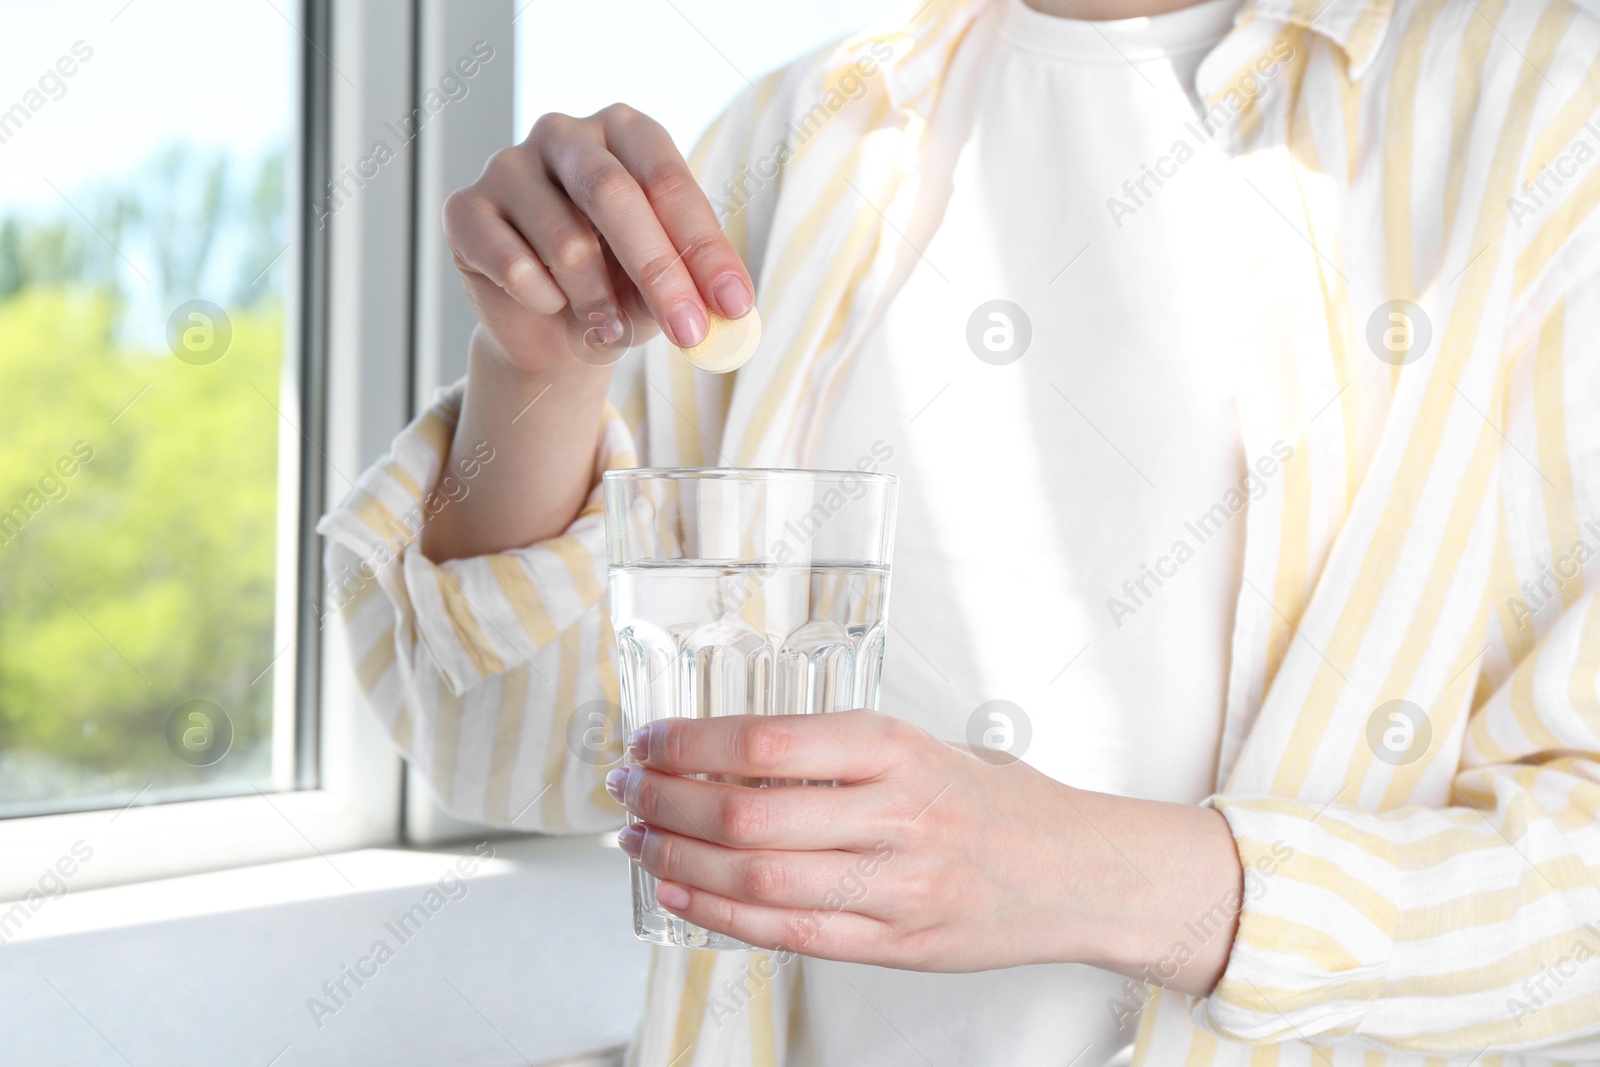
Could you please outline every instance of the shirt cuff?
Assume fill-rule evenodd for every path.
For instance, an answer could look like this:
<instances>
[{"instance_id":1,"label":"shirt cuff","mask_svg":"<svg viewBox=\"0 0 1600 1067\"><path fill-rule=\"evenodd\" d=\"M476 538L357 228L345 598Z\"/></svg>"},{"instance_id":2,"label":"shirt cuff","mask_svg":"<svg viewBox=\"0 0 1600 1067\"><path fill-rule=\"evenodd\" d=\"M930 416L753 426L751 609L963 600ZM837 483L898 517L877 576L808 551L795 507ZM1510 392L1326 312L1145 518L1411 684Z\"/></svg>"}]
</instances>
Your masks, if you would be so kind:
<instances>
[{"instance_id":1,"label":"shirt cuff","mask_svg":"<svg viewBox=\"0 0 1600 1067\"><path fill-rule=\"evenodd\" d=\"M608 403L598 433L593 481L583 510L561 535L507 552L434 563L421 552L417 536L426 520L467 496L483 465L509 461L485 442L446 470L465 381L440 391L431 407L397 436L389 452L360 476L342 504L319 521L318 532L351 549L360 558L357 571L378 573L401 618L413 620L413 638L434 661L452 692L459 694L484 679L531 659L598 604L605 590L606 550L600 476L604 470L636 463L626 428ZM337 588L341 576L331 575L328 587Z\"/></svg>"},{"instance_id":2,"label":"shirt cuff","mask_svg":"<svg viewBox=\"0 0 1600 1067\"><path fill-rule=\"evenodd\" d=\"M1225 816L1234 835L1244 873L1237 931L1226 969L1210 997L1194 1002L1194 1023L1228 1040L1253 1044L1298 1040L1324 1043L1355 1033L1383 987L1394 957L1401 885L1389 831L1378 815L1347 806L1315 806L1279 798L1214 796L1207 802Z\"/></svg>"}]
</instances>

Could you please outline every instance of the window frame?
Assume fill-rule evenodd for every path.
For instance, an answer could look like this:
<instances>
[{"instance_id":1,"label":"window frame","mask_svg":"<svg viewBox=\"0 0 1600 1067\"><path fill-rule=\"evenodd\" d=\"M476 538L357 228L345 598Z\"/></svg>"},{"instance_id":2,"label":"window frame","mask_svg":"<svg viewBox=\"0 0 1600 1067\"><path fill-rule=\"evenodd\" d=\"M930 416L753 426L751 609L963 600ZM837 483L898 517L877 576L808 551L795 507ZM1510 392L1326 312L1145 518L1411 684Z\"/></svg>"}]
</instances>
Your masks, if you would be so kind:
<instances>
[{"instance_id":1,"label":"window frame","mask_svg":"<svg viewBox=\"0 0 1600 1067\"><path fill-rule=\"evenodd\" d=\"M314 529L317 518L349 492L347 482L384 452L413 409L417 151L406 152L323 221L311 207L324 201L333 169L366 156L386 122L414 107L417 0L301 0L296 13L301 34L288 165L298 194L289 205L292 275L286 306L286 337L293 346L284 362L280 408L297 421L279 432L279 528L274 647L289 646L273 665L275 792L181 801L18 817L0 820L0 902L40 894L39 879L87 845L93 857L74 864L68 888L79 890L395 843L402 837L404 802L402 761L358 689L341 621L322 614L322 544Z\"/></svg>"},{"instance_id":2,"label":"window frame","mask_svg":"<svg viewBox=\"0 0 1600 1067\"><path fill-rule=\"evenodd\" d=\"M441 111L420 131L415 158L415 269L411 413L415 416L426 409L435 390L466 375L468 343L478 321L461 283L439 221L445 199L456 189L475 182L489 157L522 136L514 132L516 71L515 22L526 8L526 1L498 0L420 0L417 5L416 70L418 84L430 84L481 40L495 48L496 58L480 68L468 98ZM405 771L402 823L405 843L424 846L502 835L509 831L460 819L443 809L421 773L409 765Z\"/></svg>"}]
</instances>

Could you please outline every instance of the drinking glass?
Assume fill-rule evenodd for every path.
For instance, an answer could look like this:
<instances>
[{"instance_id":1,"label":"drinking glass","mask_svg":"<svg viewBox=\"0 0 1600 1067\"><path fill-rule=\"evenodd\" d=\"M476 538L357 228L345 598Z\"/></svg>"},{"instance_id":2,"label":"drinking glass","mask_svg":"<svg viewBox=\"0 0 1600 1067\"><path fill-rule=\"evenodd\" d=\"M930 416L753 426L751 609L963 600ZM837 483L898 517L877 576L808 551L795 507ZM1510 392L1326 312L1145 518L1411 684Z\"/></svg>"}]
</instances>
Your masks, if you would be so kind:
<instances>
[{"instance_id":1,"label":"drinking glass","mask_svg":"<svg viewBox=\"0 0 1600 1067\"><path fill-rule=\"evenodd\" d=\"M619 470L603 474L603 488L609 555L610 614L617 641L623 722L627 732L664 717L803 714L878 707L885 639L897 482L893 475L855 471L713 468ZM654 900L658 880L634 863L631 872L635 935L645 941L691 948L745 949L744 942L690 924L666 911ZM700 774L701 778L756 788L806 783Z\"/></svg>"}]
</instances>

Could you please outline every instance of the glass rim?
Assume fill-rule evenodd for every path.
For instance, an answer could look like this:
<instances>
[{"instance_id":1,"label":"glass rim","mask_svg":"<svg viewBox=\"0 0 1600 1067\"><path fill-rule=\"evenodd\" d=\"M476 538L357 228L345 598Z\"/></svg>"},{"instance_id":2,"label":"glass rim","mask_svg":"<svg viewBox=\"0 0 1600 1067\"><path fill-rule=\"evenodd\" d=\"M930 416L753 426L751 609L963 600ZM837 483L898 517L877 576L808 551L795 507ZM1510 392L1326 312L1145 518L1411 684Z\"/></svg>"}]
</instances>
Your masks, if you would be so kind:
<instances>
[{"instance_id":1,"label":"glass rim","mask_svg":"<svg viewBox=\"0 0 1600 1067\"><path fill-rule=\"evenodd\" d=\"M898 484L898 476L885 472L873 472L845 469L760 468L712 467L637 467L612 469L602 473L602 482L615 481L743 479L748 475L758 475L763 480L823 480L853 477L886 485Z\"/></svg>"}]
</instances>

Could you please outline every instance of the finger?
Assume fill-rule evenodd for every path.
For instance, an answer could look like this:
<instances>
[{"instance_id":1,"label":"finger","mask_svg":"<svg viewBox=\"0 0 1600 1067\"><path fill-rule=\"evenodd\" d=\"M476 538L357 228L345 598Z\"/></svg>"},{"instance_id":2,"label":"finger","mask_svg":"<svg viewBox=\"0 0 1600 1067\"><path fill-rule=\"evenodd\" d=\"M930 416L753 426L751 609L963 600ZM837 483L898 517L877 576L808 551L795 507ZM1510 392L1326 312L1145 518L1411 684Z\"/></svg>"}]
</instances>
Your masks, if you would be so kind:
<instances>
[{"instance_id":1,"label":"finger","mask_svg":"<svg viewBox=\"0 0 1600 1067\"><path fill-rule=\"evenodd\" d=\"M703 339L709 327L705 304L677 248L672 244L635 178L600 140L597 129L593 135L581 133L540 139L545 166L579 211L593 224L649 304L654 318L666 328L675 345L689 348Z\"/></svg>"},{"instance_id":2,"label":"finger","mask_svg":"<svg viewBox=\"0 0 1600 1067\"><path fill-rule=\"evenodd\" d=\"M638 819L665 830L730 847L804 850L868 848L883 835L880 828L893 820L873 791L864 787L824 788L805 786L744 787L662 774L636 765L621 771L626 776L620 788L623 805Z\"/></svg>"},{"instance_id":3,"label":"finger","mask_svg":"<svg viewBox=\"0 0 1600 1067\"><path fill-rule=\"evenodd\" d=\"M616 260L609 247L605 249L608 272L613 290L622 309L625 320L633 325L630 344L636 344L646 338L646 331L652 336L657 325L647 303L635 284Z\"/></svg>"},{"instance_id":4,"label":"finger","mask_svg":"<svg viewBox=\"0 0 1600 1067\"><path fill-rule=\"evenodd\" d=\"M545 269L527 242L512 224L498 215L492 206L471 193L457 189L445 200L441 215L444 233L458 267L483 276L529 310L542 315L556 314L567 302L567 298Z\"/></svg>"},{"instance_id":5,"label":"finger","mask_svg":"<svg viewBox=\"0 0 1600 1067\"><path fill-rule=\"evenodd\" d=\"M496 158L483 179L510 219L527 238L566 297L576 321L597 328L599 340L608 343L624 333L621 309L614 293L602 245L593 228L532 155L518 152Z\"/></svg>"},{"instance_id":6,"label":"finger","mask_svg":"<svg viewBox=\"0 0 1600 1067\"><path fill-rule=\"evenodd\" d=\"M879 919L846 910L780 908L738 901L709 891L664 880L657 888L656 899L664 908L698 926L726 934L756 947L776 951L787 951L827 959L870 963L888 960L888 940L892 928Z\"/></svg>"},{"instance_id":7,"label":"finger","mask_svg":"<svg viewBox=\"0 0 1600 1067\"><path fill-rule=\"evenodd\" d=\"M709 201L667 131L650 117L624 105L614 105L601 113L608 147L638 182L672 244L677 249L703 297L725 317L740 318L755 304L753 286L743 261L723 231Z\"/></svg>"},{"instance_id":8,"label":"finger","mask_svg":"<svg viewBox=\"0 0 1600 1067\"><path fill-rule=\"evenodd\" d=\"M619 844L647 871L659 878L697 887L743 902L808 909L827 906L830 901L864 900L868 882L857 864L868 864L875 874L879 863L876 857L835 850L808 851L756 850L731 849L643 824L633 824L619 833Z\"/></svg>"},{"instance_id":9,"label":"finger","mask_svg":"<svg viewBox=\"0 0 1600 1067\"><path fill-rule=\"evenodd\" d=\"M764 716L720 716L702 719L668 717L651 722L628 739L633 758L670 774L714 773L795 780L856 782L875 779L893 766L920 733L899 719L864 710L820 714Z\"/></svg>"}]
</instances>

